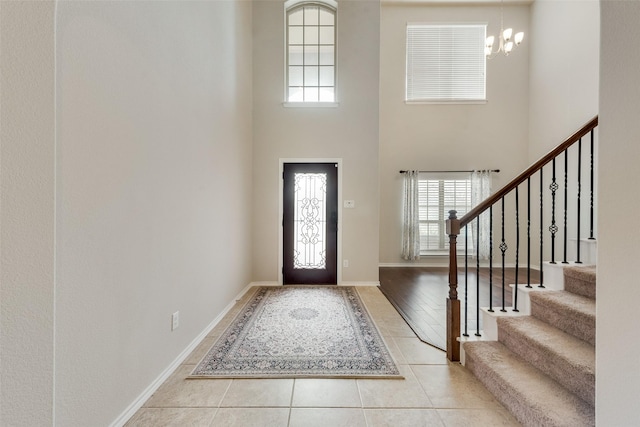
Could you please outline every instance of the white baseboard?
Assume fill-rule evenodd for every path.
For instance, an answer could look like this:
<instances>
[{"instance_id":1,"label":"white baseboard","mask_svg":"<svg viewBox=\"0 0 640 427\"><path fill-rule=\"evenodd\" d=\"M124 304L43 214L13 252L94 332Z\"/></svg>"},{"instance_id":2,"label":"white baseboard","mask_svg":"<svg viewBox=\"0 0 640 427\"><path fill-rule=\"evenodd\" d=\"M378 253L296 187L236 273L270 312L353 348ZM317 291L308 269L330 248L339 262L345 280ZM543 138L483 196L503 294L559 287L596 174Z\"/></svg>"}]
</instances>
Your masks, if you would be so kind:
<instances>
[{"instance_id":1,"label":"white baseboard","mask_svg":"<svg viewBox=\"0 0 640 427\"><path fill-rule=\"evenodd\" d=\"M343 282L338 285L340 286L380 286L380 282L378 281L343 281Z\"/></svg>"},{"instance_id":2,"label":"white baseboard","mask_svg":"<svg viewBox=\"0 0 640 427\"><path fill-rule=\"evenodd\" d=\"M379 263L379 267L405 267L409 268L418 267L437 267L448 268L449 266L448 261L444 263ZM475 260L469 260L469 269L476 268L476 264ZM488 268L489 266L488 261L481 261L480 266L482 268ZM505 268L515 268L515 263L505 263ZM494 258L493 268L496 269L501 268L501 263L496 263ZM458 269L464 268L464 262L458 261ZM520 263L519 268L526 268L526 265ZM532 266L532 270L538 270L533 267L538 267L536 266Z\"/></svg>"},{"instance_id":3,"label":"white baseboard","mask_svg":"<svg viewBox=\"0 0 640 427\"><path fill-rule=\"evenodd\" d=\"M225 316L251 287L257 285L254 283L250 283L225 307L221 313L217 316L213 320L178 356L144 391L126 408L124 412L111 423L109 427L122 427L143 405L182 363L209 333ZM264 284L259 284L262 286L268 286Z\"/></svg>"},{"instance_id":4,"label":"white baseboard","mask_svg":"<svg viewBox=\"0 0 640 427\"><path fill-rule=\"evenodd\" d=\"M418 263L379 263L379 267L406 267L410 268L417 267L448 267L448 260L441 262Z\"/></svg>"},{"instance_id":5,"label":"white baseboard","mask_svg":"<svg viewBox=\"0 0 640 427\"><path fill-rule=\"evenodd\" d=\"M267 281L261 281L257 282L251 282L249 285L249 287L256 286L282 286L282 284L277 283L279 282Z\"/></svg>"},{"instance_id":6,"label":"white baseboard","mask_svg":"<svg viewBox=\"0 0 640 427\"><path fill-rule=\"evenodd\" d=\"M379 286L381 282L377 281L343 281L337 286ZM249 287L254 286L285 286L276 282L263 281L265 282L254 282L250 283Z\"/></svg>"}]
</instances>

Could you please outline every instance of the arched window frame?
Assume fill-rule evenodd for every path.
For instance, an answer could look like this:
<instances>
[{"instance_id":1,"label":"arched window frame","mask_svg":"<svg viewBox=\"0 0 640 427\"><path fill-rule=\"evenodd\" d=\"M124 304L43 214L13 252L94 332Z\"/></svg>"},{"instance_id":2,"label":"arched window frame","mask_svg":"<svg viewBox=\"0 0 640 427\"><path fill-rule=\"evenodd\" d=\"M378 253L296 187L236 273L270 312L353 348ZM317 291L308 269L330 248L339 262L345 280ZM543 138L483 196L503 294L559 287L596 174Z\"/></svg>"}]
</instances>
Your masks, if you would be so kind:
<instances>
[{"instance_id":1,"label":"arched window frame","mask_svg":"<svg viewBox=\"0 0 640 427\"><path fill-rule=\"evenodd\" d=\"M285 93L285 106L337 106L337 15L338 3L332 0L311 1L299 0L290 0L285 3ZM318 8L318 20L314 25L303 21L289 22L292 15L306 8ZM317 40L313 40L309 44L306 37L307 31L312 30L318 28ZM328 25L321 17L327 12L332 16L332 25ZM332 43L326 42L330 33ZM292 29L296 29L297 34L292 34ZM317 58L312 58L317 53ZM311 59L311 64L306 62ZM332 26L332 32L328 31ZM317 52L313 53L315 47Z\"/></svg>"}]
</instances>

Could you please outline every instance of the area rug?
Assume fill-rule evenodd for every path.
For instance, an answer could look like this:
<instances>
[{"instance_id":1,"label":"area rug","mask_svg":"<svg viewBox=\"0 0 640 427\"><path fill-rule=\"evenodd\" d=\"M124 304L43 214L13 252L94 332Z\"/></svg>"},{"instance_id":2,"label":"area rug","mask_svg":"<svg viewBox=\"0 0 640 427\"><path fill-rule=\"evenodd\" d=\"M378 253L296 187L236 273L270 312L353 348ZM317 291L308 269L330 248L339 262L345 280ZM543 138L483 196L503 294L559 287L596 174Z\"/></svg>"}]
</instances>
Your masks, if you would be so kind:
<instances>
[{"instance_id":1,"label":"area rug","mask_svg":"<svg viewBox=\"0 0 640 427\"><path fill-rule=\"evenodd\" d=\"M192 378L402 378L396 365L382 337L368 313L356 290L352 287L322 286L307 286L259 287L233 321L191 373Z\"/></svg>"}]
</instances>

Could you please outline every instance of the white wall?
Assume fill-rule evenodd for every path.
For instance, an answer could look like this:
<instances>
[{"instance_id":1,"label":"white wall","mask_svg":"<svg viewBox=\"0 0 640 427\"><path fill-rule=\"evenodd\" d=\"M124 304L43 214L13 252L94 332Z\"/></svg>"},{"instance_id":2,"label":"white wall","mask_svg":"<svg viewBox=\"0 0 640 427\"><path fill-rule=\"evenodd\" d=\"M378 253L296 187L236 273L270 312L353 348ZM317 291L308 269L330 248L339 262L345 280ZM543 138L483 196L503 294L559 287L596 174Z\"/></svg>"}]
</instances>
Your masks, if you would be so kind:
<instances>
[{"instance_id":1,"label":"white wall","mask_svg":"<svg viewBox=\"0 0 640 427\"><path fill-rule=\"evenodd\" d=\"M178 2L73 2L57 3L41 2L2 2L2 354L2 425L106 425L114 421L181 353L250 281L250 246L251 178L240 172L251 168L251 42L251 4L242 1ZM181 328L170 332L170 315L180 310Z\"/></svg>"},{"instance_id":2,"label":"white wall","mask_svg":"<svg viewBox=\"0 0 640 427\"><path fill-rule=\"evenodd\" d=\"M566 1L562 0L537 0L531 4L531 16L529 104L529 165L554 148L598 114L599 85L599 45L600 37L599 4L597 0ZM574 222L577 214L576 199L577 144L569 150L568 229L568 261L574 261L576 228ZM589 173L590 167L590 156L589 135L583 141L582 151L581 238L588 237L590 229L589 217L590 191ZM556 260L562 260L564 247L562 243L564 232L562 216L563 205L564 157L560 156L557 163L557 181L560 186L557 196L557 223L559 230L556 236ZM545 222L551 221L551 195L549 188L552 173L550 164L544 170ZM550 260L551 241L547 223L544 228L545 260ZM598 130L595 134L595 164L597 170ZM537 214L532 223L533 230L539 230L539 222ZM539 190L539 180L535 176L535 195ZM596 201L598 196L596 175L594 190ZM534 242L537 246L540 232L536 232ZM598 236L597 223L594 223L594 236ZM598 207L596 203L593 216L597 219ZM538 206L534 206L534 211L539 210Z\"/></svg>"},{"instance_id":3,"label":"white wall","mask_svg":"<svg viewBox=\"0 0 640 427\"><path fill-rule=\"evenodd\" d=\"M640 426L640 414L638 410L638 397L640 393L640 342L637 338L638 312L637 306L640 299L640 288L637 284L638 244L640 240L640 229L635 222L640 206L639 193L633 188L640 177L638 162L640 158L640 86L637 81L640 69L640 3L625 1L602 1L601 5L600 120L600 211L599 223L596 362L596 421L599 426Z\"/></svg>"},{"instance_id":4,"label":"white wall","mask_svg":"<svg viewBox=\"0 0 640 427\"><path fill-rule=\"evenodd\" d=\"M1 182L0 205L0 244L1 258L0 281L0 426L40 426L51 425L53 421L54 346L54 152L54 7L54 2L4 2L0 3L0 89L1 99L0 122L0 174Z\"/></svg>"},{"instance_id":5,"label":"white wall","mask_svg":"<svg viewBox=\"0 0 640 427\"><path fill-rule=\"evenodd\" d=\"M277 281L279 272L278 252L279 232L281 221L279 217L279 158L339 158L343 160L342 199L354 200L356 207L342 211L342 258L349 260L350 266L342 271L342 282L378 282L378 276L378 123L379 23L380 5L377 0L344 0L338 2L338 33L337 96L339 103L338 108L285 108L282 104L284 100L284 1L254 1L254 159L253 174L254 196L253 237L253 279L259 281Z\"/></svg>"},{"instance_id":6,"label":"white wall","mask_svg":"<svg viewBox=\"0 0 640 427\"><path fill-rule=\"evenodd\" d=\"M401 259L402 175L397 171L407 169L440 170L500 169L493 182L494 190L502 187L527 166L528 93L529 5L505 6L505 25L513 26L515 31L525 31L525 42L508 57L499 56L487 61L487 103L480 105L409 105L404 102L406 47L406 23L411 22L488 22L487 34L498 34L500 27L500 8L495 6L469 6L415 5L391 3L383 3L381 20L380 137L380 231L380 264L394 264L406 262ZM421 259L420 263L449 263L445 256L438 259ZM513 235L513 230L507 230L507 236Z\"/></svg>"},{"instance_id":7,"label":"white wall","mask_svg":"<svg viewBox=\"0 0 640 427\"><path fill-rule=\"evenodd\" d=\"M536 0L531 6L530 71L529 130L529 163L533 163L598 114L599 52L600 28L599 23L599 4L597 0L580 0L576 1L556 0Z\"/></svg>"},{"instance_id":8,"label":"white wall","mask_svg":"<svg viewBox=\"0 0 640 427\"><path fill-rule=\"evenodd\" d=\"M243 171L251 168L251 3L241 1L175 2L73 2L58 3L57 40L57 240L56 394L57 422L61 425L103 425L114 420L250 282L250 246L251 180ZM180 328L170 331L171 313L180 310Z\"/></svg>"}]
</instances>

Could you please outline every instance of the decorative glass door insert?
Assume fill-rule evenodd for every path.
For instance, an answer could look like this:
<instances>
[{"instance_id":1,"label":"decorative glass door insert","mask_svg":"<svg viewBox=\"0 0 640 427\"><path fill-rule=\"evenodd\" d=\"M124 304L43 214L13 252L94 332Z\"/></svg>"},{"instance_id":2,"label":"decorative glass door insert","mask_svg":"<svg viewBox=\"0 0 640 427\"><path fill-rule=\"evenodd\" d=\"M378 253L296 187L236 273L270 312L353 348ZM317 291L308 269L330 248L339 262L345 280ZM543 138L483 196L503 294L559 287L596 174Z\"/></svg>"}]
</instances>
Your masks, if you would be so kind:
<instances>
[{"instance_id":1,"label":"decorative glass door insert","mask_svg":"<svg viewBox=\"0 0 640 427\"><path fill-rule=\"evenodd\" d=\"M294 191L294 265L294 269L322 269L326 267L326 211L327 173L294 173L294 180L295 184Z\"/></svg>"}]
</instances>

